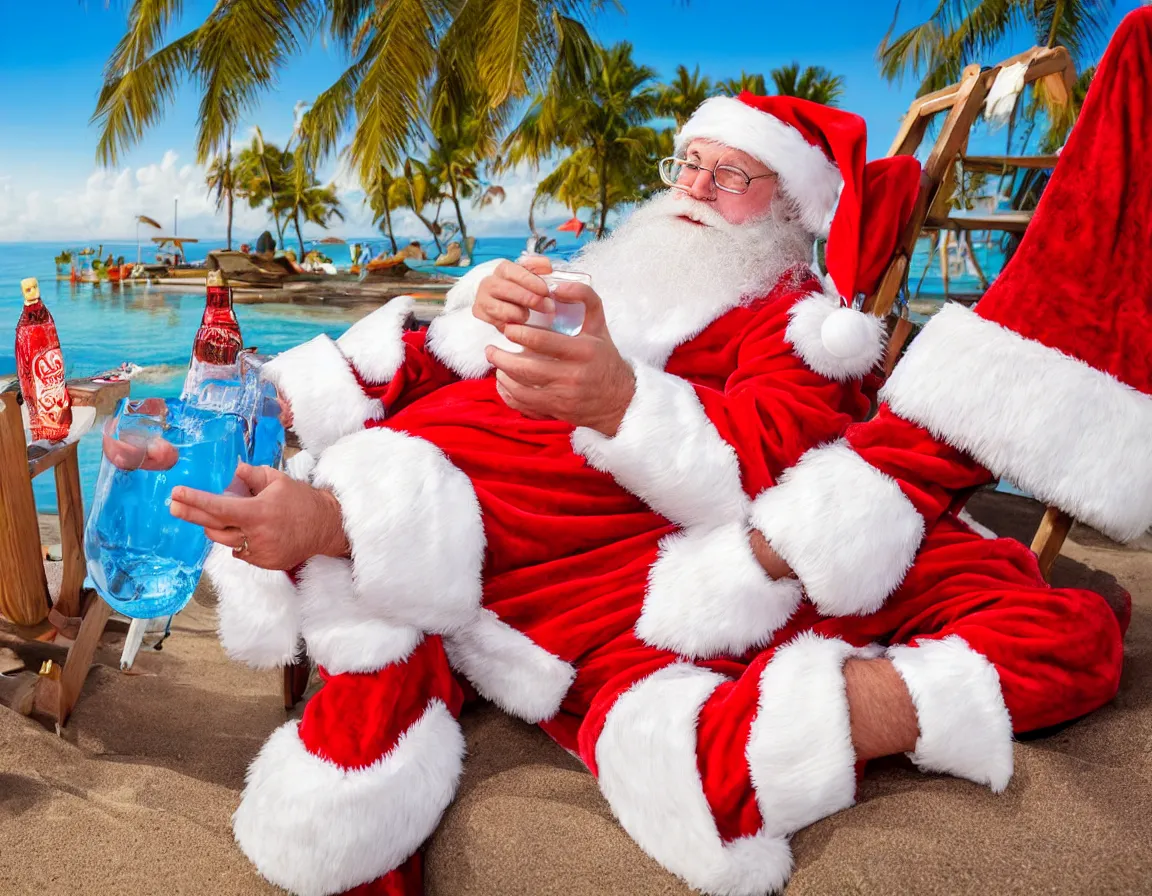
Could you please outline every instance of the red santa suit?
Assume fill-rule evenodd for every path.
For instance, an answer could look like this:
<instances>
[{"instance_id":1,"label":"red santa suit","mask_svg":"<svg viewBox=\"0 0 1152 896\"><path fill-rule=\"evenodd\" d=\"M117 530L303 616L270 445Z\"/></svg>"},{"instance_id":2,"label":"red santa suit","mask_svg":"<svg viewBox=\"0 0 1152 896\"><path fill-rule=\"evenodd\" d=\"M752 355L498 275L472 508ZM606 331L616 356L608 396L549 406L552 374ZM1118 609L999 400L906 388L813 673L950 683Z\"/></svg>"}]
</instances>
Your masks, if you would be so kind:
<instances>
[{"instance_id":1,"label":"red santa suit","mask_svg":"<svg viewBox=\"0 0 1152 896\"><path fill-rule=\"evenodd\" d=\"M220 592L221 637L228 653L255 665L279 665L293 657L301 636L326 681L300 720L275 731L252 764L234 826L239 845L267 878L299 894L418 892L417 851L452 798L463 760L456 672L503 709L542 726L590 767L621 823L645 850L696 888L716 894L759 894L783 885L791 871L790 833L853 803L856 777L841 666L847 657L887 650L912 690L922 725L919 764L1003 788L1011 771L1012 691L1001 683L1010 669L1026 697L1069 686L1051 675L1050 643L1030 652L1027 636L997 633L1000 622L1029 614L1053 631L1098 632L1102 650L1115 640L1093 595L1052 596L1019 545L979 542L954 520L938 526L937 545L955 560L907 576L905 595L867 618L828 617L802 595L801 581L768 579L750 553L748 538L753 496L771 493L807 450L838 437L870 404L864 379L882 353L882 330L826 293L806 270L793 268L762 296L652 322L647 338L627 340L637 390L616 437L523 417L502 403L483 350L503 337L470 314L480 269L453 288L446 312L425 332L402 334L407 303L397 299L334 342L320 336L269 365L307 451L293 472L337 494L352 550L351 560L313 557L294 582L216 552L209 566ZM680 137L714 137L772 164L810 231L821 229L837 199L858 212L866 204L862 121L802 101L744 96L707 102ZM872 171L901 172L888 186L905 214L916 189L914 162L883 162ZM836 224L828 244L864 246L860 222ZM975 581L956 574L957 567L994 553L999 561ZM1084 702L1099 705L1115 688L1104 674ZM903 216L888 220L889 251Z\"/></svg>"}]
</instances>

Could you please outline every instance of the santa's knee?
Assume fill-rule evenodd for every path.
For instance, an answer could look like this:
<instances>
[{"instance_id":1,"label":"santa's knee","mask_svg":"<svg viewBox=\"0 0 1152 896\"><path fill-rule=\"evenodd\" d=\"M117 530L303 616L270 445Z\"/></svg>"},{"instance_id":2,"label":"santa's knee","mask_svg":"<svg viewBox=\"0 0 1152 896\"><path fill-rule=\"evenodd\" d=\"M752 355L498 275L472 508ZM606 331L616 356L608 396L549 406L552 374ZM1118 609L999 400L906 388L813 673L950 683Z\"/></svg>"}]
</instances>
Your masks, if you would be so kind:
<instances>
[{"instance_id":1,"label":"santa's knee","mask_svg":"<svg viewBox=\"0 0 1152 896\"><path fill-rule=\"evenodd\" d=\"M241 801L232 821L237 844L265 878L299 896L328 896L373 882L403 867L433 831L456 792L466 745L456 717L460 697L446 665L438 638L421 641L407 656L377 671L333 674L322 668L323 686L307 705L302 721L286 723L272 734L249 768Z\"/></svg>"}]
</instances>

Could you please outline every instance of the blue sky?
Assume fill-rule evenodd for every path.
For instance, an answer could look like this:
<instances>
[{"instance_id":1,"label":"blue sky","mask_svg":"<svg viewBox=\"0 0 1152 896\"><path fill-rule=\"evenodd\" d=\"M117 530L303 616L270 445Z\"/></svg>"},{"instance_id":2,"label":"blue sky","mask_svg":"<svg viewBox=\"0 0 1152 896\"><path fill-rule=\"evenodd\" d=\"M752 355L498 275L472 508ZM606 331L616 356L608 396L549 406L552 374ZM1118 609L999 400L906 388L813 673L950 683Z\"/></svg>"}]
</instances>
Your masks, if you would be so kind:
<instances>
[{"instance_id":1,"label":"blue sky","mask_svg":"<svg viewBox=\"0 0 1152 896\"><path fill-rule=\"evenodd\" d=\"M41 0L30 3L5 3L5 34L0 62L0 240L113 238L132 235L134 214L146 213L170 222L173 197L180 196L181 232L207 237L223 233L223 219L215 220L203 189L202 171L194 167L193 143L197 101L191 89L182 91L164 119L110 171L95 166L96 129L88 124L99 88L103 64L123 31L128 0ZM891 22L895 0L825 0L819 4L768 0L625 0L625 13L603 12L592 25L601 41L631 40L636 59L670 78L677 64L696 65L713 78L767 70L792 61L826 66L847 79L843 106L864 116L870 129L870 156L883 155L914 92L914 81L889 86L877 73L874 50ZM313 97L336 77L344 60L317 41L290 64L245 125L260 125L270 140L285 140L291 129L293 104ZM523 230L531 177L526 173L515 179L508 204L479 218L477 231L516 234ZM933 0L904 0L899 25L913 24L931 12ZM368 223L355 194L347 193L348 233L365 233ZM212 4L207 0L185 0L185 22L172 30L174 35L201 19ZM1032 44L1027 35L1017 35L996 56L1007 56ZM1112 27L1137 4L1138 0L1117 0ZM259 215L246 211L239 224L243 231L259 226Z\"/></svg>"}]
</instances>

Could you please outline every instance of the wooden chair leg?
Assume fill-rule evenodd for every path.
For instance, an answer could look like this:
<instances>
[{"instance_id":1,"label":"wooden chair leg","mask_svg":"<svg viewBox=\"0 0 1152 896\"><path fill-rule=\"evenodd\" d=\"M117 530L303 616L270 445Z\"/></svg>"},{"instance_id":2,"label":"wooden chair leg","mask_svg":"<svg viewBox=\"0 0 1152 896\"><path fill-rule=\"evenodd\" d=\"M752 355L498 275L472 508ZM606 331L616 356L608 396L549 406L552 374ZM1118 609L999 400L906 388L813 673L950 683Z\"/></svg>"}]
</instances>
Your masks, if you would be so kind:
<instances>
[{"instance_id":1,"label":"wooden chair leg","mask_svg":"<svg viewBox=\"0 0 1152 896\"><path fill-rule=\"evenodd\" d=\"M88 602L78 636L68 651L62 672L58 680L43 675L36 684L35 704L36 710L54 718L58 729L65 725L77 701L91 665L101 636L112 611L110 606L94 592Z\"/></svg>"},{"instance_id":2,"label":"wooden chair leg","mask_svg":"<svg viewBox=\"0 0 1152 896\"><path fill-rule=\"evenodd\" d=\"M1032 542L1031 549L1037 556L1040 570L1045 580L1049 582L1051 569L1072 526L1073 518L1055 506L1048 506Z\"/></svg>"},{"instance_id":3,"label":"wooden chair leg","mask_svg":"<svg viewBox=\"0 0 1152 896\"><path fill-rule=\"evenodd\" d=\"M283 698L285 710L291 710L302 699L309 683L311 672L311 664L307 657L303 656L296 659L294 663L283 667Z\"/></svg>"}]
</instances>

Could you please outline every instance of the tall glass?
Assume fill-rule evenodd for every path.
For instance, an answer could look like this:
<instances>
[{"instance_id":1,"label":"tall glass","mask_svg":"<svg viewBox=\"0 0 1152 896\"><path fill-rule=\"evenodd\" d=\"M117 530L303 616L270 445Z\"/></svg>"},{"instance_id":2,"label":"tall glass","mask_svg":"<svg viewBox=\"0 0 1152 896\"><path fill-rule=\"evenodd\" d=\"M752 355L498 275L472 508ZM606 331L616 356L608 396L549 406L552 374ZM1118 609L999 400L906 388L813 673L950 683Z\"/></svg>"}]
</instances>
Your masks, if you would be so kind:
<instances>
[{"instance_id":1,"label":"tall glass","mask_svg":"<svg viewBox=\"0 0 1152 896\"><path fill-rule=\"evenodd\" d=\"M115 464L106 455L102 460L94 500L85 530L86 566L98 592L114 609L129 617L146 619L175 614L189 602L199 580L210 544L202 528L172 517L169 511L172 490L178 485L220 494L232 482L238 462L249 456L245 421L239 413L197 407L178 400L122 401L106 432L122 449ZM165 469L124 468L134 449L142 462L150 444L157 445L159 440L168 444L172 465Z\"/></svg>"}]
</instances>

